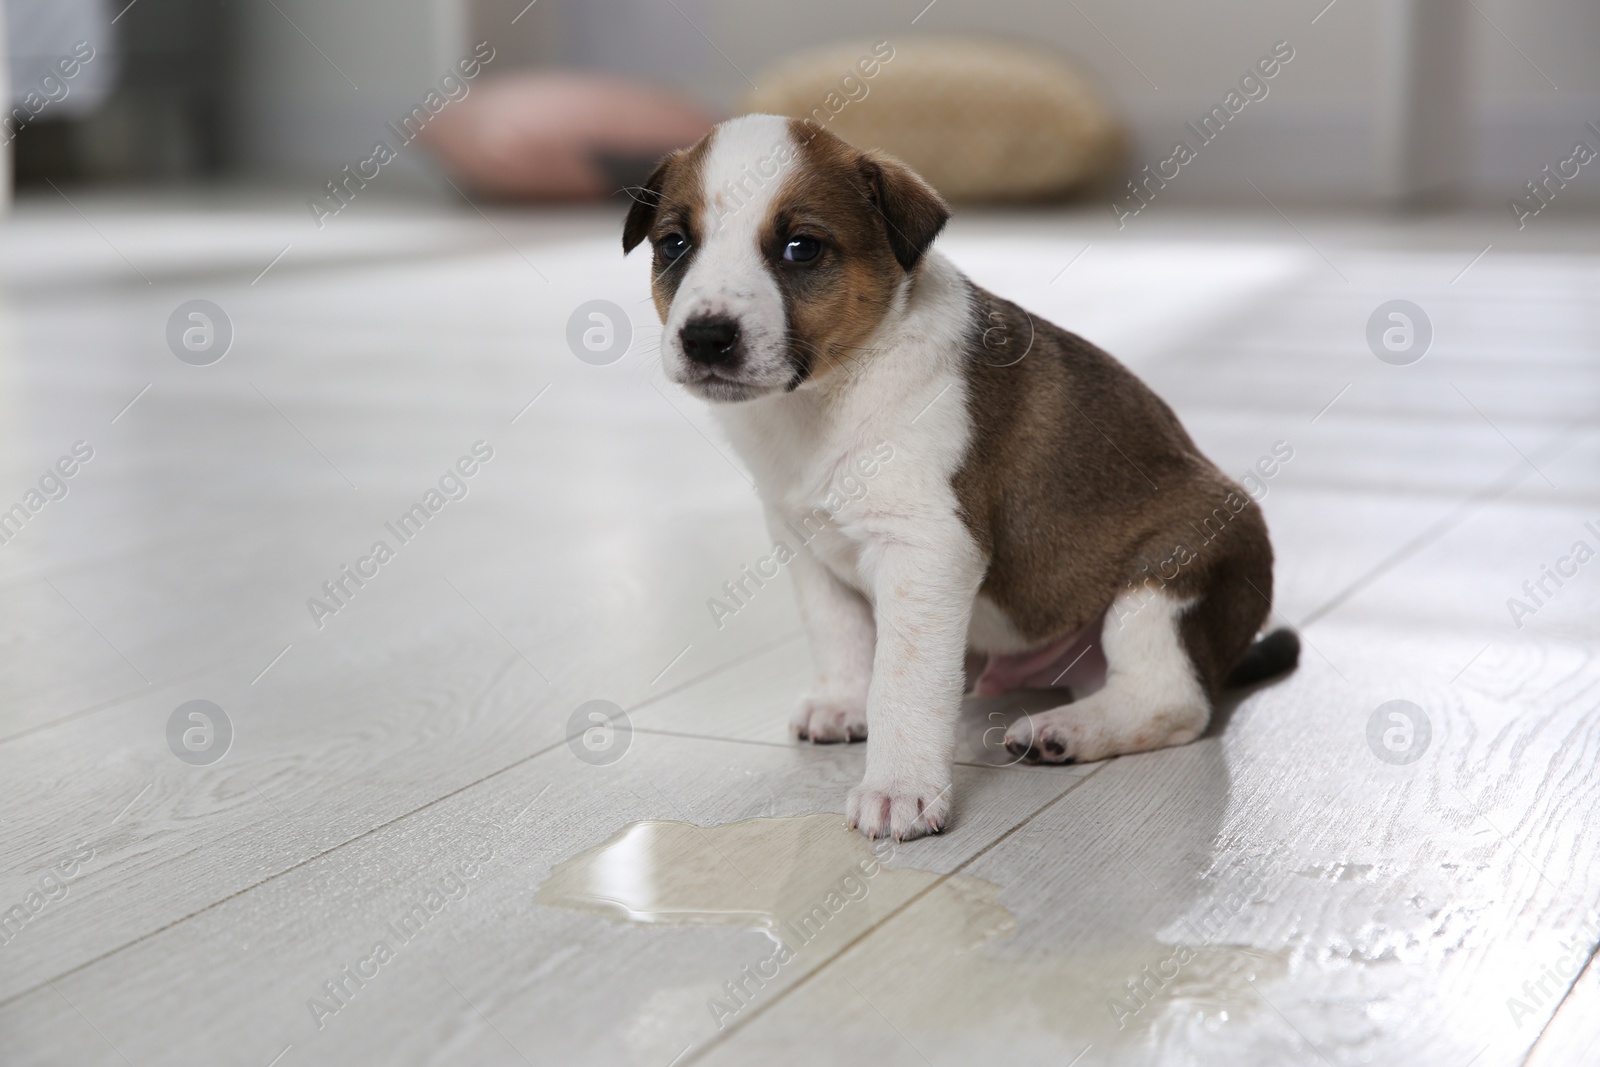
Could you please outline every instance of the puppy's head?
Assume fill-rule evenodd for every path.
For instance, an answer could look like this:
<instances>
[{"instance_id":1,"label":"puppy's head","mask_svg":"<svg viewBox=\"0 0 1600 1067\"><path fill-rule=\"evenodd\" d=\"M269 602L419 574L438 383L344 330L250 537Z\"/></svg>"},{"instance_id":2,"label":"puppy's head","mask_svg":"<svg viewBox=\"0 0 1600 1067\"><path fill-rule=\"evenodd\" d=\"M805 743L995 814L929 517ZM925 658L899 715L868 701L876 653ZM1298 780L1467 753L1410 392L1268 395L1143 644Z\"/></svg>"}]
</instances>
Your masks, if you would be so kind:
<instances>
[{"instance_id":1,"label":"puppy's head","mask_svg":"<svg viewBox=\"0 0 1600 1067\"><path fill-rule=\"evenodd\" d=\"M667 375L708 400L734 402L797 388L844 365L872 358L862 345L891 310L950 213L936 192L906 166L884 155L860 151L810 121L754 114L722 123L696 145L665 157L638 191L623 230L625 253L648 239L654 251L652 294L664 326L662 356Z\"/></svg>"}]
</instances>

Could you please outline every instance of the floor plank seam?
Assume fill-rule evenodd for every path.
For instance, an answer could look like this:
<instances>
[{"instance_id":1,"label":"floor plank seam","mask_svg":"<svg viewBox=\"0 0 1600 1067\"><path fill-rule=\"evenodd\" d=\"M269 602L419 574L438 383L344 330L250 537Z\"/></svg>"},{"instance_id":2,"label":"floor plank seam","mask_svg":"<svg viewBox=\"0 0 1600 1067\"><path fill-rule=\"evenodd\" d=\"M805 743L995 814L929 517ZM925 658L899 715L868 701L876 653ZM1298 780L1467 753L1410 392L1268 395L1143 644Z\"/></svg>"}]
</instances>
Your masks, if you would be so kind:
<instances>
[{"instance_id":1,"label":"floor plank seam","mask_svg":"<svg viewBox=\"0 0 1600 1067\"><path fill-rule=\"evenodd\" d=\"M724 737L702 734L698 734L654 728L636 727L632 728L635 733L689 740L748 745L770 748L789 748L793 742L764 741L750 738Z\"/></svg>"},{"instance_id":2,"label":"floor plank seam","mask_svg":"<svg viewBox=\"0 0 1600 1067\"><path fill-rule=\"evenodd\" d=\"M16 733L0 737L0 745L31 736L103 711L151 692L193 679L244 660L243 654L232 658L215 662L161 682L148 684L137 690L125 692L109 699L69 713L61 718L24 729Z\"/></svg>"},{"instance_id":3,"label":"floor plank seam","mask_svg":"<svg viewBox=\"0 0 1600 1067\"><path fill-rule=\"evenodd\" d=\"M785 749L794 748L798 751L824 750L834 748L840 751L851 751L853 742L835 745L823 744L797 746L793 739L782 741L767 741L758 739L693 733L635 726L634 733L720 743L753 745L759 747ZM1056 773L1061 768L1045 765L1032 765L1014 764L998 765L969 760L954 760L952 765L980 769L1040 774Z\"/></svg>"},{"instance_id":4,"label":"floor plank seam","mask_svg":"<svg viewBox=\"0 0 1600 1067\"><path fill-rule=\"evenodd\" d=\"M564 746L565 738L488 774L388 820L296 863L179 918L175 919L33 986L0 1000L0 1009L56 980L60 980L160 934L303 867L455 796Z\"/></svg>"},{"instance_id":5,"label":"floor plank seam","mask_svg":"<svg viewBox=\"0 0 1600 1067\"><path fill-rule=\"evenodd\" d=\"M207 912L245 893L250 892L302 867L332 854L377 832L418 814L440 803L566 745L571 738L564 737L550 745L476 779L333 846L177 919L101 953L93 958L0 1000L0 1009L47 986L54 981L61 980ZM754 650L707 673L680 684L679 688L700 683L799 636L795 633ZM650 698L644 703L649 703L672 694L668 691Z\"/></svg>"},{"instance_id":6,"label":"floor plank seam","mask_svg":"<svg viewBox=\"0 0 1600 1067\"><path fill-rule=\"evenodd\" d=\"M630 714L683 691L689 687L708 680L735 667L740 666L786 644L799 640L804 635L801 631L795 630L748 651L728 661L636 703L628 710Z\"/></svg>"},{"instance_id":7,"label":"floor plank seam","mask_svg":"<svg viewBox=\"0 0 1600 1067\"><path fill-rule=\"evenodd\" d=\"M1579 983L1600 954L1600 943L1597 943L1578 970L1563 997L1558 1001L1528 1049L1521 1062L1521 1067L1526 1067L1532 1060L1545 1036L1560 1014L1562 1008L1573 996Z\"/></svg>"},{"instance_id":8,"label":"floor plank seam","mask_svg":"<svg viewBox=\"0 0 1600 1067\"><path fill-rule=\"evenodd\" d=\"M1533 460L1519 460L1490 485L1473 494L1323 604L1303 617L1296 627L1303 630L1329 614L1372 583L1461 524L1481 506L1504 495L1527 479ZM1578 423L1568 423L1534 455L1541 461L1557 458L1575 443L1581 433Z\"/></svg>"},{"instance_id":9,"label":"floor plank seam","mask_svg":"<svg viewBox=\"0 0 1600 1067\"><path fill-rule=\"evenodd\" d=\"M136 698L150 691L162 689L246 661L247 655L241 654L230 658L213 662L183 674L127 692L70 713L60 718L0 737L0 746L105 710ZM723 670L740 664L802 636L799 631L794 631L722 665L652 696L635 705L633 710L637 710L715 676Z\"/></svg>"},{"instance_id":10,"label":"floor plank seam","mask_svg":"<svg viewBox=\"0 0 1600 1067\"><path fill-rule=\"evenodd\" d=\"M850 940L787 988L779 991L773 999L758 1007L749 1015L718 1034L683 1062L684 1067L691 1067L707 1054L808 983L857 945L943 885L1028 825L1102 770L1117 760L1113 757L1088 774L1080 776L1058 794L996 837L973 854L901 904L882 919Z\"/></svg>"}]
</instances>

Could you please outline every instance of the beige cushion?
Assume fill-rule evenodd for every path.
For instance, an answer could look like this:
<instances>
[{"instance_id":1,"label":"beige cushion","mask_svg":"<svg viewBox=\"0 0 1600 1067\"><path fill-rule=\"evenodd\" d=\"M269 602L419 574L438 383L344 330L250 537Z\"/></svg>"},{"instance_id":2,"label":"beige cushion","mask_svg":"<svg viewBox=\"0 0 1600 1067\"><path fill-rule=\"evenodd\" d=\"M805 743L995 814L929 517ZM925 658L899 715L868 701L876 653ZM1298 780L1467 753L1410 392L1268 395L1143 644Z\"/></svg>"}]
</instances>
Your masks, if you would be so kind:
<instances>
[{"instance_id":1,"label":"beige cushion","mask_svg":"<svg viewBox=\"0 0 1600 1067\"><path fill-rule=\"evenodd\" d=\"M801 53L763 72L743 102L747 111L813 118L857 147L881 149L905 161L949 199L971 201L1023 200L1056 197L1103 174L1120 153L1121 128L1088 83L1062 59L1033 49L989 40L924 38L885 43L864 42L829 46Z\"/></svg>"}]
</instances>

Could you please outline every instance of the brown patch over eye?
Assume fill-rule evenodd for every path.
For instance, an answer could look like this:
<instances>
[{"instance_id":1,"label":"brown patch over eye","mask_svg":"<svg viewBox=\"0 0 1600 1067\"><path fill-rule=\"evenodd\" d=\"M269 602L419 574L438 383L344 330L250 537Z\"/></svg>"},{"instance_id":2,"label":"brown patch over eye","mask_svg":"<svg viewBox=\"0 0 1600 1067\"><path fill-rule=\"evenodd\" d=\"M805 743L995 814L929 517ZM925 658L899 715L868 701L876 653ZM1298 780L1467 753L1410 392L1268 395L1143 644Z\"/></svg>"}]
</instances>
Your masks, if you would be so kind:
<instances>
[{"instance_id":1,"label":"brown patch over eye","mask_svg":"<svg viewBox=\"0 0 1600 1067\"><path fill-rule=\"evenodd\" d=\"M799 146L799 160L777 192L759 241L783 295L789 330L790 356L796 367L795 383L870 359L866 345L888 310L907 275L876 199L877 191L861 167L866 155L811 123L791 122L790 133Z\"/></svg>"},{"instance_id":2,"label":"brown patch over eye","mask_svg":"<svg viewBox=\"0 0 1600 1067\"><path fill-rule=\"evenodd\" d=\"M648 237L652 244L653 260L652 297L660 318L665 321L673 298L694 254L698 235L697 225L704 212L702 167L714 133L691 148L671 153L660 162L641 188L630 191L634 199L625 224L623 242L625 251L630 251Z\"/></svg>"}]
</instances>

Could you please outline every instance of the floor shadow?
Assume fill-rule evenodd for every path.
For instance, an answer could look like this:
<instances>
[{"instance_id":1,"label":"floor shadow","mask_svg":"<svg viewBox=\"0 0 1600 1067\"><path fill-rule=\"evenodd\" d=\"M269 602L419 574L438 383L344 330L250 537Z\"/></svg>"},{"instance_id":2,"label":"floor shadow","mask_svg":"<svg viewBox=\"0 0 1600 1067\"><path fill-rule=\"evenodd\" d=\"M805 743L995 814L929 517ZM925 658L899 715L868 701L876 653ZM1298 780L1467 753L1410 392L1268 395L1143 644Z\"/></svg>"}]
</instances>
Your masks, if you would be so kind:
<instances>
[{"instance_id":1,"label":"floor shadow","mask_svg":"<svg viewBox=\"0 0 1600 1067\"><path fill-rule=\"evenodd\" d=\"M1293 672L1292 671L1246 686L1227 689L1216 702L1208 728L1202 735L1203 738L1219 737L1226 731L1234 714L1242 703L1256 692L1273 687L1286 679Z\"/></svg>"}]
</instances>

